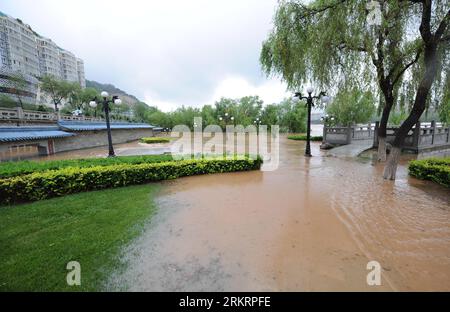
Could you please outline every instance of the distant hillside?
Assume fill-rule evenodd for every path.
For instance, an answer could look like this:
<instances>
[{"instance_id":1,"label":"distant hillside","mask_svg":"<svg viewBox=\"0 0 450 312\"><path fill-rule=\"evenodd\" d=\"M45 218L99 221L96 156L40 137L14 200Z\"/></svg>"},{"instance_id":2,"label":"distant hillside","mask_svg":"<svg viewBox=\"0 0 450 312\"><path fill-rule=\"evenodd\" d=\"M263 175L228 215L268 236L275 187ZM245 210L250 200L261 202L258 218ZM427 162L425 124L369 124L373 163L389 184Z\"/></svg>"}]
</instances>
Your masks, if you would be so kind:
<instances>
[{"instance_id":1,"label":"distant hillside","mask_svg":"<svg viewBox=\"0 0 450 312\"><path fill-rule=\"evenodd\" d=\"M120 89L111 84L103 84L95 81L87 80L86 81L86 87L94 88L100 92L102 91L106 91L112 95L118 95L121 99L124 102L130 105L132 105L140 101L138 98L133 95L131 95Z\"/></svg>"}]
</instances>

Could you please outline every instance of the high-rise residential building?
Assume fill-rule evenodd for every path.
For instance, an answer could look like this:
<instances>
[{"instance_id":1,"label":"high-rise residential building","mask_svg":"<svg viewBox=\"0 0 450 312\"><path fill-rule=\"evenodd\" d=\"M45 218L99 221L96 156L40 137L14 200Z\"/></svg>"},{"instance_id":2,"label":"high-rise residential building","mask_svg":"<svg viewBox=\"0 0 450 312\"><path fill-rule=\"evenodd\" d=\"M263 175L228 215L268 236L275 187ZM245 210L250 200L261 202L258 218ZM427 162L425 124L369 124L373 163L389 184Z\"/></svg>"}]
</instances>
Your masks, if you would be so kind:
<instances>
[{"instance_id":1,"label":"high-rise residential building","mask_svg":"<svg viewBox=\"0 0 450 312\"><path fill-rule=\"evenodd\" d=\"M77 64L77 60L74 54L68 51L64 50L61 49L60 53L61 65L61 70L62 78L67 81L74 82L78 82Z\"/></svg>"},{"instance_id":2,"label":"high-rise residential building","mask_svg":"<svg viewBox=\"0 0 450 312\"><path fill-rule=\"evenodd\" d=\"M23 23L20 19L16 19L0 12L0 82L2 85L0 89L0 94L12 95L11 91L14 85L12 81L15 77L20 76L25 78L27 82L26 90L20 90L27 94L27 99L32 99L36 100L37 84L38 79L46 75L50 75L60 79L72 82L78 82L84 89L85 85L84 62L75 56L72 52L62 49L50 39L41 36L32 30L30 26Z\"/></svg>"},{"instance_id":3,"label":"high-rise residential building","mask_svg":"<svg viewBox=\"0 0 450 312\"><path fill-rule=\"evenodd\" d=\"M77 67L78 81L81 87L84 88L86 87L85 75L84 68L84 62L82 59L78 58L77 59Z\"/></svg>"},{"instance_id":4,"label":"high-rise residential building","mask_svg":"<svg viewBox=\"0 0 450 312\"><path fill-rule=\"evenodd\" d=\"M59 79L63 79L61 68L61 63L60 48L50 39L42 37L37 37L36 39L39 59L40 69L40 75L42 76L47 75L51 75Z\"/></svg>"},{"instance_id":5,"label":"high-rise residential building","mask_svg":"<svg viewBox=\"0 0 450 312\"><path fill-rule=\"evenodd\" d=\"M28 75L35 76L39 76L40 73L39 68L39 62L36 44L36 35L32 30L30 26L23 23L21 20L12 18L3 14L0 18L0 28L6 44L4 47L8 50L7 52L9 59L6 63L9 63L9 69Z\"/></svg>"}]
</instances>

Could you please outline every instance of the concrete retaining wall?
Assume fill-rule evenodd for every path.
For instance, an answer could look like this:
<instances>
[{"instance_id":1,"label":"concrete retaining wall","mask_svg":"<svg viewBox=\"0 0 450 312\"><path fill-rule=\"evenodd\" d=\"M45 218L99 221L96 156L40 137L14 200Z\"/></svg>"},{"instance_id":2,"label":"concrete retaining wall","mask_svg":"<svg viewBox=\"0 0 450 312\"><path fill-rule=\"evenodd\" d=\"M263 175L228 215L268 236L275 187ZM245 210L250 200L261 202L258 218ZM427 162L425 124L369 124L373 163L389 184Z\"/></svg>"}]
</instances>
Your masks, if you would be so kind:
<instances>
[{"instance_id":1,"label":"concrete retaining wall","mask_svg":"<svg viewBox=\"0 0 450 312\"><path fill-rule=\"evenodd\" d=\"M56 139L53 141L55 142L54 147L55 152L60 152L81 149L95 147L104 146L108 145L107 136L107 131L105 130L103 131L88 131L74 132L78 135L72 137ZM137 140L143 137L150 137L154 135L152 129L130 129L126 130L118 129L112 129L112 138L114 144L130 142L131 141Z\"/></svg>"}]
</instances>

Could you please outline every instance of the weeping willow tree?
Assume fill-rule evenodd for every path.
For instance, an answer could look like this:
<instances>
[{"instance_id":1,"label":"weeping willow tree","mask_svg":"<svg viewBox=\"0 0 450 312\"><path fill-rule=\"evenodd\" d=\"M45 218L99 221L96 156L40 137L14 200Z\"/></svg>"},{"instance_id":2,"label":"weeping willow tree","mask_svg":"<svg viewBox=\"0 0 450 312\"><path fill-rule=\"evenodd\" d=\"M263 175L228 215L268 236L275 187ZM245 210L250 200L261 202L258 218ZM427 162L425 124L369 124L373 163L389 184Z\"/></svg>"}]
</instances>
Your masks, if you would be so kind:
<instances>
[{"instance_id":1,"label":"weeping willow tree","mask_svg":"<svg viewBox=\"0 0 450 312\"><path fill-rule=\"evenodd\" d=\"M416 0L410 0L414 5L420 19L419 36L424 50L421 65L417 75L418 79L413 104L409 115L397 130L390 155L384 171L384 179L395 179L400 152L408 133L419 120L433 96L443 94L442 105L446 105L445 101L448 90L448 77L450 73L449 57L450 49L450 5L448 1ZM443 91L438 88L437 85L443 85Z\"/></svg>"},{"instance_id":2,"label":"weeping willow tree","mask_svg":"<svg viewBox=\"0 0 450 312\"><path fill-rule=\"evenodd\" d=\"M374 1L348 0L315 0L306 5L298 0L280 1L274 17L274 28L263 43L260 59L263 69L267 75L279 76L293 91L308 81L312 81L322 88L327 88L333 92L344 87L358 87L362 89L372 89L380 98L381 119L378 134L379 139L378 158L383 162L386 158L386 128L392 108L396 106L411 106L423 74L425 65L426 43L420 34L419 28L422 22L422 9L419 4L432 7L434 13L432 18L441 21L445 24L448 5L445 1L413 1L379 0L373 5ZM369 9L375 9L379 17L378 23L371 23L369 18L372 13ZM435 85L437 96L445 85L443 78ZM439 73L443 72L440 66Z\"/></svg>"}]
</instances>

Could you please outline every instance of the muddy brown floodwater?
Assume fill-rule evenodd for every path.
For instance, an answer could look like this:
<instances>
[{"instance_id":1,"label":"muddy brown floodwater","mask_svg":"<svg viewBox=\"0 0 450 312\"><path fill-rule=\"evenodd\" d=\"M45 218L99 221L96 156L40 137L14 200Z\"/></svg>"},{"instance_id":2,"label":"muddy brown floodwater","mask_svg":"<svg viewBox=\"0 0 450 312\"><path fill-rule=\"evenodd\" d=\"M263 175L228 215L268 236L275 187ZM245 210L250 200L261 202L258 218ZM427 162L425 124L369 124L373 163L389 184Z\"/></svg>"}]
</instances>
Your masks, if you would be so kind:
<instances>
[{"instance_id":1,"label":"muddy brown floodwater","mask_svg":"<svg viewBox=\"0 0 450 312\"><path fill-rule=\"evenodd\" d=\"M450 193L448 189L432 183L411 178L407 174L405 156L399 168L397 181L393 182L382 180L382 166L371 161L370 155L356 159L343 159L327 156L316 143L312 145L313 158L304 158L304 142L290 141L283 137L280 141L280 165L278 170L270 172L242 172L189 177L166 182L157 198L158 212L147 226L143 234L124 251L122 259L126 264L126 269L112 277L108 284L107 289L139 291L262 291L359 290L368 291L391 290L450 290ZM372 260L378 261L382 267L381 286L367 286L367 263Z\"/></svg>"}]
</instances>

